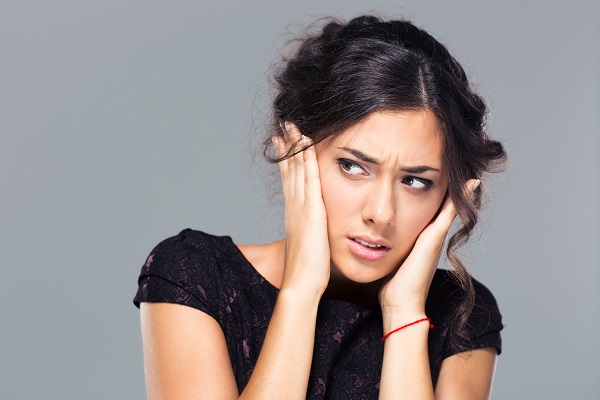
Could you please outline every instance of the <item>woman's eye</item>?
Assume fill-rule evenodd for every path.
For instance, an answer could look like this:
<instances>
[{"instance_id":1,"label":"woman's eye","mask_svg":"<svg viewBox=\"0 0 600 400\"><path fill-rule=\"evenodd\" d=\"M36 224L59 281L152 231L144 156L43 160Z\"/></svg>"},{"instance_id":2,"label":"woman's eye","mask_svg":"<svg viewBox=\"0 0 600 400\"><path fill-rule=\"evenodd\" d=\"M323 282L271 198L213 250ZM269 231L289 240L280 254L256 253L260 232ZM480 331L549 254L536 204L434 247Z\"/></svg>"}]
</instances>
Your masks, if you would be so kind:
<instances>
[{"instance_id":1,"label":"woman's eye","mask_svg":"<svg viewBox=\"0 0 600 400\"><path fill-rule=\"evenodd\" d=\"M430 187L432 183L428 180L423 179L410 176L402 178L402 183L403 183L409 186L413 189L420 190L424 190Z\"/></svg>"},{"instance_id":2,"label":"woman's eye","mask_svg":"<svg viewBox=\"0 0 600 400\"><path fill-rule=\"evenodd\" d=\"M340 159L338 162L340 166L341 169L346 173L352 175L356 175L363 174L365 171L361 165L349 160L345 159Z\"/></svg>"}]
</instances>

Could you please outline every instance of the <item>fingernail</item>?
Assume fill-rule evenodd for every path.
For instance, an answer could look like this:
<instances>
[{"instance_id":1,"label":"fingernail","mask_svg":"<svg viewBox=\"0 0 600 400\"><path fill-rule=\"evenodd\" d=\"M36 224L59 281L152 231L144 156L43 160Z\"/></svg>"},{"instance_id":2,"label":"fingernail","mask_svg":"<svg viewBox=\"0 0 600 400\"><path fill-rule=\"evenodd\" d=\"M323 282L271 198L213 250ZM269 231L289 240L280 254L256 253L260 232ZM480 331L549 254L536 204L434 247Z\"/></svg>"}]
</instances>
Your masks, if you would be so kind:
<instances>
[{"instance_id":1,"label":"fingernail","mask_svg":"<svg viewBox=\"0 0 600 400\"><path fill-rule=\"evenodd\" d=\"M472 188L471 192L474 192L480 184L481 183L480 179L477 179L473 185L472 183Z\"/></svg>"},{"instance_id":2,"label":"fingernail","mask_svg":"<svg viewBox=\"0 0 600 400\"><path fill-rule=\"evenodd\" d=\"M307 140L305 135L302 135L302 141L303 145L307 145Z\"/></svg>"},{"instance_id":3,"label":"fingernail","mask_svg":"<svg viewBox=\"0 0 600 400\"><path fill-rule=\"evenodd\" d=\"M286 133L289 133L290 129L290 123L287 121L285 121L284 124L284 128Z\"/></svg>"}]
</instances>

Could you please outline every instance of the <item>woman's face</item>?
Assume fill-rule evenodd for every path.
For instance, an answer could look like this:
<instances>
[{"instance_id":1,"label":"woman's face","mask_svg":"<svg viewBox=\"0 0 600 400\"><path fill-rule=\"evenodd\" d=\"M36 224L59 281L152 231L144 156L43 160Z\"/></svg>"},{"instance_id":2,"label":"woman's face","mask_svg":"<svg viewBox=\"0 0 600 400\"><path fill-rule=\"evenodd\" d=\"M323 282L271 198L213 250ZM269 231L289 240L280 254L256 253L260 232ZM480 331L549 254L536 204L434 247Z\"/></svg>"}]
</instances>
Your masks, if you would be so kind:
<instances>
[{"instance_id":1,"label":"woman's face","mask_svg":"<svg viewBox=\"0 0 600 400\"><path fill-rule=\"evenodd\" d=\"M322 188L322 194L327 213L328 232L333 274L338 273L355 282L366 283L375 281L395 271L408 255L418 236L436 214L445 196L448 184L448 179L443 160L443 140L435 115L425 109L416 111L376 112L340 134L316 145Z\"/></svg>"}]
</instances>

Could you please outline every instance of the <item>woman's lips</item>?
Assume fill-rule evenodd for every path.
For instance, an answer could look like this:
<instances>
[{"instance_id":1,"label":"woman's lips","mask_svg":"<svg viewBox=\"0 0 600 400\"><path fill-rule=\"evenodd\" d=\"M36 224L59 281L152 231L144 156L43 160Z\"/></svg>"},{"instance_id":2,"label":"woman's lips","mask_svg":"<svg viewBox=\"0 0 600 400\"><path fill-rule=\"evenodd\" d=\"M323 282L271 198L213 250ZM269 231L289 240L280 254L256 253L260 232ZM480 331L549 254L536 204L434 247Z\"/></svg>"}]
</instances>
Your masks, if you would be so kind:
<instances>
[{"instance_id":1,"label":"woman's lips","mask_svg":"<svg viewBox=\"0 0 600 400\"><path fill-rule=\"evenodd\" d=\"M382 247L376 248L368 247L358 242L353 238L348 238L348 244L351 250L357 257L370 261L377 261L383 258L391 249L388 247ZM379 243L372 243L368 240L360 238L355 238L368 243L372 245L382 245Z\"/></svg>"}]
</instances>

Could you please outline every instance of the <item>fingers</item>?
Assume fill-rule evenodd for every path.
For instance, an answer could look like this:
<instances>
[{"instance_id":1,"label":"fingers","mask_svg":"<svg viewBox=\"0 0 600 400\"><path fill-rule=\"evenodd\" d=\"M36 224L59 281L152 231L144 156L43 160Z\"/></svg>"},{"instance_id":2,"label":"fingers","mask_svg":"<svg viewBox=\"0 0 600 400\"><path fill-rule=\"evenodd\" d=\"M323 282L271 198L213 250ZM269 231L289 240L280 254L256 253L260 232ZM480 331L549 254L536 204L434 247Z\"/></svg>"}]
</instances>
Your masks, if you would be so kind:
<instances>
[{"instance_id":1,"label":"fingers","mask_svg":"<svg viewBox=\"0 0 600 400\"><path fill-rule=\"evenodd\" d=\"M480 179L469 179L465 184L463 188L465 196L470 197L472 194L480 184L481 183Z\"/></svg>"},{"instance_id":2,"label":"fingers","mask_svg":"<svg viewBox=\"0 0 600 400\"><path fill-rule=\"evenodd\" d=\"M290 184L293 189L295 197L303 198L304 190L304 164L302 151L289 158L288 169L290 176L293 176L293 181L290 179ZM292 154L298 152L303 144L303 136L295 124L287 122L284 124L290 140L288 142L289 146L288 151Z\"/></svg>"},{"instance_id":3,"label":"fingers","mask_svg":"<svg viewBox=\"0 0 600 400\"><path fill-rule=\"evenodd\" d=\"M318 163L315 148L310 138L306 138L308 147L304 150L303 155L305 170L305 185L306 197L308 201L317 201L322 203L322 195Z\"/></svg>"},{"instance_id":4,"label":"fingers","mask_svg":"<svg viewBox=\"0 0 600 400\"><path fill-rule=\"evenodd\" d=\"M280 171L283 189L283 194L287 199L288 192L286 183L288 178L287 160L282 160L278 164ZM285 153L285 140L280 136L273 136L272 141L277 153L277 157L281 160Z\"/></svg>"},{"instance_id":5,"label":"fingers","mask_svg":"<svg viewBox=\"0 0 600 400\"><path fill-rule=\"evenodd\" d=\"M282 160L279 163L284 189L284 195L289 199L297 198L302 200L310 198L316 198L321 199L320 195L321 191L316 153L311 139L304 136L295 124L287 122L281 125L283 136L276 136L272 138L274 144L276 148L278 157ZM319 196L313 194L318 192Z\"/></svg>"},{"instance_id":6,"label":"fingers","mask_svg":"<svg viewBox=\"0 0 600 400\"><path fill-rule=\"evenodd\" d=\"M451 198L448 196L444 201L442 205L439 213L433 224L437 227L438 232L440 232L443 236L447 233L457 215L457 211ZM463 189L464 193L466 197L470 197L475 189L480 185L480 179L470 179L464 184Z\"/></svg>"}]
</instances>

